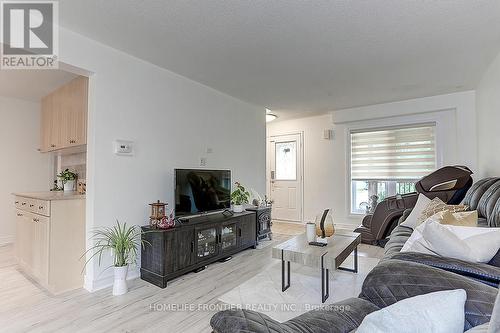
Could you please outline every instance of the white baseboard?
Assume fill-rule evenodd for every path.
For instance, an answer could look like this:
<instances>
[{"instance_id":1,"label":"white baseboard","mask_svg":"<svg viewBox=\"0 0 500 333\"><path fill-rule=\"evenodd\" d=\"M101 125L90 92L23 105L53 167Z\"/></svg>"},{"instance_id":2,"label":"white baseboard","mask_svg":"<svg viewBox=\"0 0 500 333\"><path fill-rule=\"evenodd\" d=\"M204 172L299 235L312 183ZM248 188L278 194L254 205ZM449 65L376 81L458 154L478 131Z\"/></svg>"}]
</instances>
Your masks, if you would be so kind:
<instances>
[{"instance_id":1,"label":"white baseboard","mask_svg":"<svg viewBox=\"0 0 500 333\"><path fill-rule=\"evenodd\" d=\"M14 236L1 236L0 239L0 246L3 246L9 244L14 243Z\"/></svg>"},{"instance_id":2,"label":"white baseboard","mask_svg":"<svg viewBox=\"0 0 500 333\"><path fill-rule=\"evenodd\" d=\"M114 278L113 273L107 273L107 275L93 280L89 279L86 274L84 281L84 289L90 292L93 292L107 288L112 286ZM132 280L136 279L140 277L140 271L138 267L134 269L129 269L127 276L127 280ZM110 267L109 271L114 272Z\"/></svg>"}]
</instances>

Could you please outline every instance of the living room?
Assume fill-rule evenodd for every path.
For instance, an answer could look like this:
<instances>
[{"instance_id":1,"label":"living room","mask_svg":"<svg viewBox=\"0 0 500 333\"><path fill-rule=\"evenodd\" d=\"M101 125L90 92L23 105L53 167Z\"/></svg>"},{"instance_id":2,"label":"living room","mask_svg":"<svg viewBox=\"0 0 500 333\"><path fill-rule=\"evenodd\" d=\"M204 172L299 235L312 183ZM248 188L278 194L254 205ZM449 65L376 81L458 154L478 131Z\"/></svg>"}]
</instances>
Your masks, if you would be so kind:
<instances>
[{"instance_id":1,"label":"living room","mask_svg":"<svg viewBox=\"0 0 500 333\"><path fill-rule=\"evenodd\" d=\"M498 259L500 157L500 7L497 1L106 1L43 2L51 5L53 41L50 57L34 48L45 62L37 69L22 67L23 53L2 53L0 94L3 142L13 142L2 162L0 274L0 329L9 332L459 332L489 324L490 333L500 331L500 305L495 306L500 272ZM16 78L29 73L32 86L50 87L41 77L63 70L68 78L85 77L85 143L39 151L43 98L71 81L63 78L49 88L28 96L27 85ZM489 252L479 259L462 253L466 247L400 252L418 225L404 229L405 219L433 227L437 233L455 230L416 215L437 195L447 213L459 206L467 206L467 214L452 212L453 223L477 213L474 224ZM56 234L58 204L75 202L81 213L64 221L79 221L78 247L74 237L76 228ZM124 259L102 239L126 223L133 236ZM44 222L51 226L46 231L49 238L20 238L16 213L32 216L37 233ZM45 241L47 253L72 255L71 259L46 259L47 273L35 248L20 255L22 245ZM397 146L395 151L378 152L391 162L361 163L354 155L369 155L382 149L376 145L377 139ZM30 100L29 140L24 136L18 106ZM394 195L398 216L377 217ZM77 284L59 291L54 283L76 273ZM193 179L208 184L211 195L196 196ZM205 242L201 247L199 228L215 226L201 236L215 239L214 253ZM3 7L13 21L25 7ZM14 36L3 37L4 51L15 49ZM427 318L420 308L442 306ZM216 206L204 206L198 201L216 197ZM75 192L84 175L85 194ZM69 193L62 191L67 182L76 181ZM50 243L56 238L67 241L64 246ZM358 136L366 136L365 145L357 145ZM59 191L50 191L54 177ZM191 254L181 257L180 246ZM57 69L48 59L57 59Z\"/></svg>"}]
</instances>

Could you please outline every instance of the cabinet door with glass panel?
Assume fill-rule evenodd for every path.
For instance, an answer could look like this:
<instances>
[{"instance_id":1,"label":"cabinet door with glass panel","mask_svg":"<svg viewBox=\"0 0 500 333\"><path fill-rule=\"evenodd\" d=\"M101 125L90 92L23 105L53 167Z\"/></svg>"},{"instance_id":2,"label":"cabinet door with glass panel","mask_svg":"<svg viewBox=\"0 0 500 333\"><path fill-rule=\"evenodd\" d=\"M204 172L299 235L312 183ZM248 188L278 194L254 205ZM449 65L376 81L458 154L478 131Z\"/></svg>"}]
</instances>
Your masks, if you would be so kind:
<instances>
[{"instance_id":1,"label":"cabinet door with glass panel","mask_svg":"<svg viewBox=\"0 0 500 333\"><path fill-rule=\"evenodd\" d=\"M212 225L208 226L201 226L195 228L195 239L196 247L195 245L196 262L200 262L219 254L219 239L220 235L218 231L220 227L216 225Z\"/></svg>"},{"instance_id":2,"label":"cabinet door with glass panel","mask_svg":"<svg viewBox=\"0 0 500 333\"><path fill-rule=\"evenodd\" d=\"M233 222L231 223L225 223L221 225L221 234L220 239L221 251L225 252L236 249L238 246L237 242L237 238L238 232L237 223Z\"/></svg>"}]
</instances>

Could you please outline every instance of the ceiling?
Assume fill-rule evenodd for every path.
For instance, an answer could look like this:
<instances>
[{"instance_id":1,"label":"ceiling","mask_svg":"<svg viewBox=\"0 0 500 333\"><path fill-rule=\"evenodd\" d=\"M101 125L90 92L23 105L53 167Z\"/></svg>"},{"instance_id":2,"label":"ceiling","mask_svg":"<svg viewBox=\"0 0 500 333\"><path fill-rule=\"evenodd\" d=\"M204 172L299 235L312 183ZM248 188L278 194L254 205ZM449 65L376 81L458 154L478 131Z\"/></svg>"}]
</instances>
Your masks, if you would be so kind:
<instances>
[{"instance_id":1,"label":"ceiling","mask_svg":"<svg viewBox=\"0 0 500 333\"><path fill-rule=\"evenodd\" d=\"M105 0L60 0L60 20L62 25L72 30L248 102L267 107L283 115L312 114L337 109L474 89L486 68L500 50L500 0L468 0L438 1L400 0L347 1L259 0L246 1L230 0Z\"/></svg>"},{"instance_id":2,"label":"ceiling","mask_svg":"<svg viewBox=\"0 0 500 333\"><path fill-rule=\"evenodd\" d=\"M37 102L41 100L42 97L47 95L58 88L76 77L77 75L61 70L0 70L0 96L15 98L20 99Z\"/></svg>"}]
</instances>

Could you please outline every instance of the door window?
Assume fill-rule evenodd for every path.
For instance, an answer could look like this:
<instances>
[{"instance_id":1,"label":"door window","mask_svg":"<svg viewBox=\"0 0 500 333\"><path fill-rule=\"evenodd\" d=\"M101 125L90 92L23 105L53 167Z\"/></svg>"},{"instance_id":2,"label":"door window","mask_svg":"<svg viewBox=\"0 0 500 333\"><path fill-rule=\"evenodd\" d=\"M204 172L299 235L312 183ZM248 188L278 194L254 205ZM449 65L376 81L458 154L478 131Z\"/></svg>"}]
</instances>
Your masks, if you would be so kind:
<instances>
[{"instance_id":1,"label":"door window","mask_svg":"<svg viewBox=\"0 0 500 333\"><path fill-rule=\"evenodd\" d=\"M297 141L290 141L288 142L276 142L275 147L275 165L276 171L275 180L291 180L295 181L297 178L297 149L296 151Z\"/></svg>"}]
</instances>

